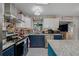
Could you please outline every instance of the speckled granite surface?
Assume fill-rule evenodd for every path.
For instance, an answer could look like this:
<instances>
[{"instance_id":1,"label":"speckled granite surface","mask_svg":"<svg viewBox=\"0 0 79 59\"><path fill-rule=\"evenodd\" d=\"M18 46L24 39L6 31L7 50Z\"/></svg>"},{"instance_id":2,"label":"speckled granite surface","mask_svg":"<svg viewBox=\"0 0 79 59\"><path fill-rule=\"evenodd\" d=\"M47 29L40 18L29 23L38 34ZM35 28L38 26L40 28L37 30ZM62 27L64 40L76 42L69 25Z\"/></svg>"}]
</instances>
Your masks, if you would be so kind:
<instances>
[{"instance_id":1,"label":"speckled granite surface","mask_svg":"<svg viewBox=\"0 0 79 59\"><path fill-rule=\"evenodd\" d=\"M48 40L48 42L51 46L55 52L58 56L79 56L79 40Z\"/></svg>"},{"instance_id":2,"label":"speckled granite surface","mask_svg":"<svg viewBox=\"0 0 79 59\"><path fill-rule=\"evenodd\" d=\"M10 42L12 41L8 42L2 46L2 50L3 50L14 44L14 42Z\"/></svg>"}]
</instances>

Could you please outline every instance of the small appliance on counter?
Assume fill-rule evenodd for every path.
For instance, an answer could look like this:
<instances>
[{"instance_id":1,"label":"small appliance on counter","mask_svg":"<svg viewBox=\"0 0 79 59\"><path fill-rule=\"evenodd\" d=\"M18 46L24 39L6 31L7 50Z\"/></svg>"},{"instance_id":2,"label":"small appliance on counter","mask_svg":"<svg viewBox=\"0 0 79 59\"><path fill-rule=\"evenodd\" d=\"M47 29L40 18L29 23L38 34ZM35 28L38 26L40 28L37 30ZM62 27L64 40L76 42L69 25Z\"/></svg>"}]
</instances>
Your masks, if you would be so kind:
<instances>
[{"instance_id":1,"label":"small appliance on counter","mask_svg":"<svg viewBox=\"0 0 79 59\"><path fill-rule=\"evenodd\" d=\"M53 34L55 32L51 29L48 29L48 34Z\"/></svg>"},{"instance_id":2,"label":"small appliance on counter","mask_svg":"<svg viewBox=\"0 0 79 59\"><path fill-rule=\"evenodd\" d=\"M6 34L7 41L12 41L16 39L18 39L17 36L17 34L15 33L6 33Z\"/></svg>"}]
</instances>

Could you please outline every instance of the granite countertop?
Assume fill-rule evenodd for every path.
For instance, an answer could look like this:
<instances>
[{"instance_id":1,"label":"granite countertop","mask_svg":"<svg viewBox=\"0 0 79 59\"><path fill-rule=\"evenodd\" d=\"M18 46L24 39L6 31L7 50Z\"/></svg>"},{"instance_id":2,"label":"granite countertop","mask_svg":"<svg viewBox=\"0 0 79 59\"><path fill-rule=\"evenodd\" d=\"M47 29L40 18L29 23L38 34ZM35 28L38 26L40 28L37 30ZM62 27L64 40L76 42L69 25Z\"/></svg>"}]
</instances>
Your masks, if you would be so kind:
<instances>
[{"instance_id":1,"label":"granite countertop","mask_svg":"<svg viewBox=\"0 0 79 59\"><path fill-rule=\"evenodd\" d=\"M62 35L60 33L54 34L35 34L33 33L28 35Z\"/></svg>"},{"instance_id":2,"label":"granite countertop","mask_svg":"<svg viewBox=\"0 0 79 59\"><path fill-rule=\"evenodd\" d=\"M13 41L6 42L5 40L7 39L5 39L1 42L3 42L3 47L2 48L3 50L14 44L19 41L24 39L25 38L21 38L21 39ZM28 37L30 35L61 35L59 34L27 34L23 36ZM5 43L4 44L4 42L5 42Z\"/></svg>"},{"instance_id":3,"label":"granite countertop","mask_svg":"<svg viewBox=\"0 0 79 59\"><path fill-rule=\"evenodd\" d=\"M79 56L79 40L48 40L48 42L55 52L58 56Z\"/></svg>"},{"instance_id":4,"label":"granite countertop","mask_svg":"<svg viewBox=\"0 0 79 59\"><path fill-rule=\"evenodd\" d=\"M10 41L8 42L4 44L3 43L2 50L3 50L16 43L13 43L15 42Z\"/></svg>"},{"instance_id":5,"label":"granite countertop","mask_svg":"<svg viewBox=\"0 0 79 59\"><path fill-rule=\"evenodd\" d=\"M12 41L10 41L6 42L6 39L3 39L2 42L3 43L2 50L3 50L16 43L20 41L22 41L26 38L21 38L20 39ZM29 36L27 35L25 35L25 37Z\"/></svg>"}]
</instances>

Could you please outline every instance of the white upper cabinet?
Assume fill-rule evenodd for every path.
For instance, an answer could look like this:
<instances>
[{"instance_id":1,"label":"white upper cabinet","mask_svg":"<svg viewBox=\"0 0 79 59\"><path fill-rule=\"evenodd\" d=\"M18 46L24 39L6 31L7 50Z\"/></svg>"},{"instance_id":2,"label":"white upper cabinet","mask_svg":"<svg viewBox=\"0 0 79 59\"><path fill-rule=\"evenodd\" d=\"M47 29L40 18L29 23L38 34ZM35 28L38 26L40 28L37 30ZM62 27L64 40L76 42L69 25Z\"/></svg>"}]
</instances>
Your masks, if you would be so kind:
<instances>
[{"instance_id":1,"label":"white upper cabinet","mask_svg":"<svg viewBox=\"0 0 79 59\"><path fill-rule=\"evenodd\" d=\"M4 13L4 3L0 3L0 27L2 27L2 30L6 30L6 28L4 24L4 15L3 17Z\"/></svg>"},{"instance_id":2,"label":"white upper cabinet","mask_svg":"<svg viewBox=\"0 0 79 59\"><path fill-rule=\"evenodd\" d=\"M44 18L43 23L43 30L44 28L56 30L59 28L59 18Z\"/></svg>"},{"instance_id":3,"label":"white upper cabinet","mask_svg":"<svg viewBox=\"0 0 79 59\"><path fill-rule=\"evenodd\" d=\"M60 23L61 21L66 22L73 22L73 16L63 16L61 17L60 18Z\"/></svg>"},{"instance_id":4,"label":"white upper cabinet","mask_svg":"<svg viewBox=\"0 0 79 59\"><path fill-rule=\"evenodd\" d=\"M17 15L17 9L16 9L14 4L6 3L4 5L4 14L9 16L16 17Z\"/></svg>"},{"instance_id":5,"label":"white upper cabinet","mask_svg":"<svg viewBox=\"0 0 79 59\"><path fill-rule=\"evenodd\" d=\"M10 3L4 3L4 13L6 14L10 14Z\"/></svg>"},{"instance_id":6,"label":"white upper cabinet","mask_svg":"<svg viewBox=\"0 0 79 59\"><path fill-rule=\"evenodd\" d=\"M10 4L10 11L13 16L17 17L17 9L16 9L14 4Z\"/></svg>"}]
</instances>

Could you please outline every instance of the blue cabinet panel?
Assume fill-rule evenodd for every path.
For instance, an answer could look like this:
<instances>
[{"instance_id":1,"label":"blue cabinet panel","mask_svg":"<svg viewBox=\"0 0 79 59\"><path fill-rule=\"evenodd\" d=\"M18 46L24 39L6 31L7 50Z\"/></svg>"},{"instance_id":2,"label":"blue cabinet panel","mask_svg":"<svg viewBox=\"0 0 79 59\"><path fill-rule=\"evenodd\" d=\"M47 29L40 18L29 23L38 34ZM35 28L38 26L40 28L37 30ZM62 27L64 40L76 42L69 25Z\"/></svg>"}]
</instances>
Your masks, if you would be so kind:
<instances>
[{"instance_id":1,"label":"blue cabinet panel","mask_svg":"<svg viewBox=\"0 0 79 59\"><path fill-rule=\"evenodd\" d=\"M24 50L23 54L25 57L28 51L28 40L27 38L26 43L24 43Z\"/></svg>"},{"instance_id":2,"label":"blue cabinet panel","mask_svg":"<svg viewBox=\"0 0 79 59\"><path fill-rule=\"evenodd\" d=\"M14 56L14 45L11 46L3 51L2 54L4 56Z\"/></svg>"},{"instance_id":3,"label":"blue cabinet panel","mask_svg":"<svg viewBox=\"0 0 79 59\"><path fill-rule=\"evenodd\" d=\"M62 40L62 35L61 34L59 35L54 35L54 39L57 40Z\"/></svg>"},{"instance_id":4,"label":"blue cabinet panel","mask_svg":"<svg viewBox=\"0 0 79 59\"><path fill-rule=\"evenodd\" d=\"M48 56L56 56L56 54L52 48L51 47L49 43L48 46Z\"/></svg>"},{"instance_id":5,"label":"blue cabinet panel","mask_svg":"<svg viewBox=\"0 0 79 59\"><path fill-rule=\"evenodd\" d=\"M2 51L0 51L0 56L2 56Z\"/></svg>"},{"instance_id":6,"label":"blue cabinet panel","mask_svg":"<svg viewBox=\"0 0 79 59\"><path fill-rule=\"evenodd\" d=\"M30 42L30 47L34 47L32 48L37 47L44 47L45 46L45 42L44 35L31 35L29 36Z\"/></svg>"}]
</instances>

